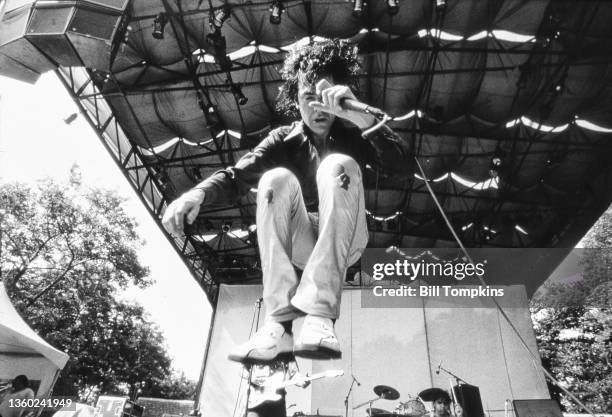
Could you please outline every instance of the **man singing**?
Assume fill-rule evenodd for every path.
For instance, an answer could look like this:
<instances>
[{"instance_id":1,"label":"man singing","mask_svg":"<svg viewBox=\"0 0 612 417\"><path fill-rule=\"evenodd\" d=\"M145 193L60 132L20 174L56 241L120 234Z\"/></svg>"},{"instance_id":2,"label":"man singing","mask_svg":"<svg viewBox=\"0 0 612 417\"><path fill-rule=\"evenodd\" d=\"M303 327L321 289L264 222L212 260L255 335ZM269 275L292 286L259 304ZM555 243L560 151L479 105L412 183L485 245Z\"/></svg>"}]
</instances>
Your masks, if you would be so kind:
<instances>
[{"instance_id":1,"label":"man singing","mask_svg":"<svg viewBox=\"0 0 612 417\"><path fill-rule=\"evenodd\" d=\"M368 239L362 174L366 164L390 173L405 174L413 171L407 145L385 125L364 137L361 133L378 124L374 116L343 108L344 99L355 100L356 76L359 66L356 47L344 41L324 39L295 49L287 57L281 72L284 81L276 108L288 115L299 116L301 120L274 130L252 151L239 160L236 165L215 173L169 205L163 217L163 224L171 234L183 233L184 217L189 224L194 221L202 205L234 203L252 188L257 188L256 222L263 277L263 292L266 315L265 325L248 341L229 352L229 359L244 363L273 361L277 356L293 352L298 356L317 359L341 358L341 351L334 330L334 324L339 315L341 292L347 268L359 259ZM293 343L292 320L305 315L301 333ZM297 276L294 266L302 271L301 278Z\"/></svg>"}]
</instances>

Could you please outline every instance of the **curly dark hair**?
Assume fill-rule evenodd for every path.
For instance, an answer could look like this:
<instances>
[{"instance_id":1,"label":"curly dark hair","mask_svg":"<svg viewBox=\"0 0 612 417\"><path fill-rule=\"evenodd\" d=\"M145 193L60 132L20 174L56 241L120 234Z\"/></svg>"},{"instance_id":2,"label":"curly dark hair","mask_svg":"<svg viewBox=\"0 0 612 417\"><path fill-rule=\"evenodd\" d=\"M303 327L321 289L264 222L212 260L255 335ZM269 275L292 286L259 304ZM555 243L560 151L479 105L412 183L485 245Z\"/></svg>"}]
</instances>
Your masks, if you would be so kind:
<instances>
[{"instance_id":1,"label":"curly dark hair","mask_svg":"<svg viewBox=\"0 0 612 417\"><path fill-rule=\"evenodd\" d=\"M345 40L335 39L324 39L293 49L289 53L280 72L284 82L280 89L276 104L276 108L279 113L290 117L299 117L297 98L299 83L313 84L319 79L326 76L331 76L335 83L347 85L355 92L358 88L358 81L356 76L360 67L357 46Z\"/></svg>"}]
</instances>

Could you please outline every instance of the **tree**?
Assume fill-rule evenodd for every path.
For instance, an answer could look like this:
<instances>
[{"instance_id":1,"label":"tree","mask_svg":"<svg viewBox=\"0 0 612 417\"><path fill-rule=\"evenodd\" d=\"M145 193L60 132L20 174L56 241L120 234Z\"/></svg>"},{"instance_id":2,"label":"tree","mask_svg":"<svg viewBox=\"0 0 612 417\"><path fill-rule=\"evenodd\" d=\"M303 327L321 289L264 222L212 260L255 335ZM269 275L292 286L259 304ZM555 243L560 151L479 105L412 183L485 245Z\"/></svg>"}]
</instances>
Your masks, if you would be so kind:
<instances>
[{"instance_id":1,"label":"tree","mask_svg":"<svg viewBox=\"0 0 612 417\"><path fill-rule=\"evenodd\" d=\"M583 239L584 246L581 261L583 267L582 280L570 284L556 283L546 285L543 292L532 300L532 309L537 341L543 364L565 387L596 413L612 413L612 313L611 307L612 237L612 212L607 211ZM583 412L559 387L549 384L552 397L558 399L567 412Z\"/></svg>"},{"instance_id":2,"label":"tree","mask_svg":"<svg viewBox=\"0 0 612 417\"><path fill-rule=\"evenodd\" d=\"M41 181L36 188L14 183L0 185L0 275L15 306L27 322L48 342L70 354L71 358L56 386L55 394L88 396L91 392L133 394L139 389L164 383L169 378L171 362L165 350L163 335L148 319L141 306L125 304L117 298L117 292L133 285L143 288L151 283L147 269L138 261L137 250L142 243L136 231L137 223L122 209L123 200L111 191L100 189L84 189L73 171L69 184L60 184L50 180Z\"/></svg>"},{"instance_id":3,"label":"tree","mask_svg":"<svg viewBox=\"0 0 612 417\"><path fill-rule=\"evenodd\" d=\"M148 387L141 392L141 396L162 398L183 400L184 399L190 399L194 397L196 389L196 383L186 377L184 373L173 373L170 378L166 379L160 384Z\"/></svg>"}]
</instances>

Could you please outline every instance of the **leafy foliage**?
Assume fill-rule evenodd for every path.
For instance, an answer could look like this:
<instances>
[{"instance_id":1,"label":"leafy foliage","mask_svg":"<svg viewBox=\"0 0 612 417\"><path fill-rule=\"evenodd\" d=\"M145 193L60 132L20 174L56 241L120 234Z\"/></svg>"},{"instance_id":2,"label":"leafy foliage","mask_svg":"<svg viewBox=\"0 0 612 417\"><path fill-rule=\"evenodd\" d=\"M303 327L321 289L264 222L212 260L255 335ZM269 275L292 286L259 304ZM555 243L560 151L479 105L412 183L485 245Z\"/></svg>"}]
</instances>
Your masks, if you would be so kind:
<instances>
[{"instance_id":1,"label":"leafy foliage","mask_svg":"<svg viewBox=\"0 0 612 417\"><path fill-rule=\"evenodd\" d=\"M130 286L146 287L151 284L147 268L139 263L137 251L142 243L136 231L137 223L122 209L123 200L112 191L100 189L84 189L74 172L69 184L61 184L48 180L39 183L38 188L15 183L0 185L1 277L15 306L27 322L52 345L67 352L71 358L55 387L55 395L78 395L83 400L91 400L94 393L134 395L138 392L153 391L161 392L175 381L171 376L171 361L165 349L163 335L148 319L141 306L127 304L117 298L118 292Z\"/></svg>"},{"instance_id":2,"label":"leafy foliage","mask_svg":"<svg viewBox=\"0 0 612 417\"><path fill-rule=\"evenodd\" d=\"M178 374L173 374L171 378L165 380L158 384L147 387L141 393L142 396L171 399L189 399L194 397L196 389L196 383L186 377L184 373L180 373Z\"/></svg>"},{"instance_id":3,"label":"leafy foliage","mask_svg":"<svg viewBox=\"0 0 612 417\"><path fill-rule=\"evenodd\" d=\"M542 295L531 302L537 340L543 364L563 386L594 412L599 413L612 413L612 311L611 307L612 283L612 213L607 211L583 240L584 246L581 262L583 267L582 280L569 284L559 283L547 284ZM568 412L585 412L576 404L557 386L549 384L551 395L558 400Z\"/></svg>"}]
</instances>

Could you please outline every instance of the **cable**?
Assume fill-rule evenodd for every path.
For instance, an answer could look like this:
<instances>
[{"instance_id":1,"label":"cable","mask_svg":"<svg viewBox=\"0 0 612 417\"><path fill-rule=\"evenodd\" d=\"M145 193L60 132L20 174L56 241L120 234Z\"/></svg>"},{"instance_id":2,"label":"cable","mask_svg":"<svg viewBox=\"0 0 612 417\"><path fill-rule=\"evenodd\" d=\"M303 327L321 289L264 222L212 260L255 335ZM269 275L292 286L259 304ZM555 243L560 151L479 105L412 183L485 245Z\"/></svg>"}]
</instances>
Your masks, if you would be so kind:
<instances>
[{"instance_id":1,"label":"cable","mask_svg":"<svg viewBox=\"0 0 612 417\"><path fill-rule=\"evenodd\" d=\"M362 136L367 136L373 132L379 129L390 120L391 120L391 117L385 113L384 114L383 118L370 128L362 132Z\"/></svg>"},{"instance_id":2,"label":"cable","mask_svg":"<svg viewBox=\"0 0 612 417\"><path fill-rule=\"evenodd\" d=\"M259 319L261 308L261 301L262 300L258 299L255 304L255 312L254 310L249 333L249 340L253 334L253 330L257 331L258 327ZM235 403L233 413L232 411L232 416L236 416L236 412L238 408L241 398L242 384L245 379L241 374L241 378ZM251 373L250 371L247 379L249 384L251 383ZM248 404L246 404L245 407L248 408Z\"/></svg>"},{"instance_id":3,"label":"cable","mask_svg":"<svg viewBox=\"0 0 612 417\"><path fill-rule=\"evenodd\" d=\"M596 417L594 413L573 394L559 383L549 371L541 364L538 366L538 358L533 353L510 318L503 309L495 297L491 296L491 299L498 310L504 318L518 338L521 344L527 351L535 368L539 368L550 381L570 397L577 404L594 417ZM444 220L446 225L466 258L472 265L474 262L444 211L430 184L430 180L425 173L418 159L415 154L414 159L425 185L437 208ZM383 126L387 121L395 119L383 112L384 116L379 122L362 133L364 137ZM487 285L482 276L478 276L481 285ZM415 111L415 115L419 116Z\"/></svg>"}]
</instances>

